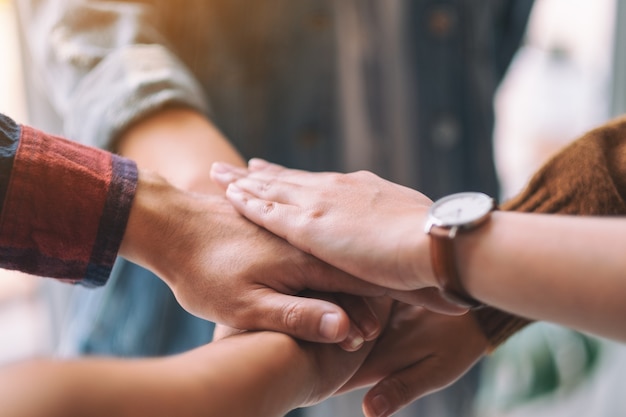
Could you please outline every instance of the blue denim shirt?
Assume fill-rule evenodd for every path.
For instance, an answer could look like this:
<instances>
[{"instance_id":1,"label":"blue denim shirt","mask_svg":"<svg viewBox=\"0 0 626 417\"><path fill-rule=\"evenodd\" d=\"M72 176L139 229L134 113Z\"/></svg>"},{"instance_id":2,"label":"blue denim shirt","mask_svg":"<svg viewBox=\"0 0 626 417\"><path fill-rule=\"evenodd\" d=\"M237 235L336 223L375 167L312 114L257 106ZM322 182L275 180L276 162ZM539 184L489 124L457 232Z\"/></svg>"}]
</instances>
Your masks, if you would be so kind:
<instances>
[{"instance_id":1,"label":"blue denim shirt","mask_svg":"<svg viewBox=\"0 0 626 417\"><path fill-rule=\"evenodd\" d=\"M258 156L293 167L311 170L340 170L369 169L384 177L416 188L433 198L456 191L479 190L495 196L498 192L492 152L493 95L522 38L533 0L153 0L133 1L20 0L18 4L29 52L49 100L61 118L66 136L94 145L112 147L117 136L132 123L166 106L185 105L207 114L245 157ZM182 312L164 283L134 265L120 261L105 289L80 300L69 343L82 352L136 356L162 354L183 350L210 340L210 325ZM455 401L440 400L436 409L453 416L467 415L473 388L463 387L455 395Z\"/></svg>"}]
</instances>

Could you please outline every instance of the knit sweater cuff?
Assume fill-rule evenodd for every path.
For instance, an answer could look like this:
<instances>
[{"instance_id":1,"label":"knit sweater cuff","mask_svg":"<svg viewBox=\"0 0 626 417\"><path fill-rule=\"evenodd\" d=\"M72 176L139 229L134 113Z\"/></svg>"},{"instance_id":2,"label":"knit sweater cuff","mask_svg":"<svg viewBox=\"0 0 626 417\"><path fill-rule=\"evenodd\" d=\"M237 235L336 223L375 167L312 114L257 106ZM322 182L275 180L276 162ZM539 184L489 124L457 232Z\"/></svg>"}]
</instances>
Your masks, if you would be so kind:
<instances>
[{"instance_id":1,"label":"knit sweater cuff","mask_svg":"<svg viewBox=\"0 0 626 417\"><path fill-rule=\"evenodd\" d=\"M626 117L612 121L586 134L566 147L545 164L531 179L525 189L517 196L501 205L502 210L525 212L560 214L605 216L626 215ZM496 309L487 307L472 313L489 341L491 350L495 349L512 335L532 321Z\"/></svg>"}]
</instances>

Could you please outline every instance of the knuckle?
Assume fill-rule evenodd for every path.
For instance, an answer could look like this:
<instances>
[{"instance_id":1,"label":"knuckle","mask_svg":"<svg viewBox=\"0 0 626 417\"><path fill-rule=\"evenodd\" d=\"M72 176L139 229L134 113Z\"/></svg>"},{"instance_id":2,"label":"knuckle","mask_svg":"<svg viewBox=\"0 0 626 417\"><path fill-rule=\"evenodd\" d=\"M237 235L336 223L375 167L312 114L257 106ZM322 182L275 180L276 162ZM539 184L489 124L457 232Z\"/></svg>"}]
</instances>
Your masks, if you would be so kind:
<instances>
[{"instance_id":1,"label":"knuckle","mask_svg":"<svg viewBox=\"0 0 626 417\"><path fill-rule=\"evenodd\" d=\"M356 181L354 182L358 182L370 179L376 175L371 172L366 170L359 170L349 174L350 179Z\"/></svg>"},{"instance_id":2,"label":"knuckle","mask_svg":"<svg viewBox=\"0 0 626 417\"><path fill-rule=\"evenodd\" d=\"M316 233L319 233L321 222L325 221L329 211L327 205L318 203L303 210L303 215L293 225L294 229L294 233L296 233L306 240L311 240Z\"/></svg>"},{"instance_id":3,"label":"knuckle","mask_svg":"<svg viewBox=\"0 0 626 417\"><path fill-rule=\"evenodd\" d=\"M328 172L321 174L330 182L337 182L341 181L343 177L344 177L348 174L337 172Z\"/></svg>"},{"instance_id":4,"label":"knuckle","mask_svg":"<svg viewBox=\"0 0 626 417\"><path fill-rule=\"evenodd\" d=\"M259 177L252 173L248 179L247 184L252 191L257 194L262 195L267 193L271 191L274 187L276 183L275 179Z\"/></svg>"},{"instance_id":5,"label":"knuckle","mask_svg":"<svg viewBox=\"0 0 626 417\"><path fill-rule=\"evenodd\" d=\"M261 205L260 209L262 214L266 216L272 214L275 210L276 206L274 202L266 201Z\"/></svg>"},{"instance_id":6,"label":"knuckle","mask_svg":"<svg viewBox=\"0 0 626 417\"><path fill-rule=\"evenodd\" d=\"M383 388L387 393L388 397L392 399L393 407L399 408L409 403L413 400L413 396L411 388L405 381L397 377L391 376L383 382Z\"/></svg>"},{"instance_id":7,"label":"knuckle","mask_svg":"<svg viewBox=\"0 0 626 417\"><path fill-rule=\"evenodd\" d=\"M318 206L319 207L315 207L307 209L305 218L306 220L306 224L308 224L313 221L322 217L326 214L326 209Z\"/></svg>"},{"instance_id":8,"label":"knuckle","mask_svg":"<svg viewBox=\"0 0 626 417\"><path fill-rule=\"evenodd\" d=\"M294 334L301 329L303 322L303 317L302 310L299 304L295 303L291 303L283 307L281 314L281 320L283 325L285 329L292 334Z\"/></svg>"},{"instance_id":9,"label":"knuckle","mask_svg":"<svg viewBox=\"0 0 626 417\"><path fill-rule=\"evenodd\" d=\"M433 375L438 375L431 380L430 389L432 391L443 389L453 384L460 376L457 371L457 369L453 367L451 369L449 362L438 356L434 356L430 359L432 364L433 370Z\"/></svg>"},{"instance_id":10,"label":"knuckle","mask_svg":"<svg viewBox=\"0 0 626 417\"><path fill-rule=\"evenodd\" d=\"M333 185L341 185L346 184L351 176L350 172L349 174L334 172L330 172L328 173L327 174L327 178L330 184Z\"/></svg>"},{"instance_id":11,"label":"knuckle","mask_svg":"<svg viewBox=\"0 0 626 417\"><path fill-rule=\"evenodd\" d=\"M267 181L262 181L259 186L261 192L265 193L270 192L274 185L274 180L265 180Z\"/></svg>"},{"instance_id":12,"label":"knuckle","mask_svg":"<svg viewBox=\"0 0 626 417\"><path fill-rule=\"evenodd\" d=\"M361 177L366 178L370 177L374 175L373 173L367 170L359 170L353 173L355 177Z\"/></svg>"}]
</instances>

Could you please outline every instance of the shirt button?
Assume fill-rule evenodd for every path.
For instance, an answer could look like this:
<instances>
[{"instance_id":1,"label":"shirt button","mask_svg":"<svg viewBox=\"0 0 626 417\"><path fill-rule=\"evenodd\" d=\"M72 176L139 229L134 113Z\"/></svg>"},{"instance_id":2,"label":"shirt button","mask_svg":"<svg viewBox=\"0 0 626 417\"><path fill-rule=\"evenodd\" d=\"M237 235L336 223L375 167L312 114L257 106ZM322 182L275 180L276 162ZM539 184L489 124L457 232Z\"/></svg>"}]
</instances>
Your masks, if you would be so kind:
<instances>
[{"instance_id":1,"label":"shirt button","mask_svg":"<svg viewBox=\"0 0 626 417\"><path fill-rule=\"evenodd\" d=\"M441 6L435 8L429 13L428 20L428 28L431 33L440 38L444 38L450 35L453 31L457 23L457 15L454 9L449 6Z\"/></svg>"},{"instance_id":2,"label":"shirt button","mask_svg":"<svg viewBox=\"0 0 626 417\"><path fill-rule=\"evenodd\" d=\"M460 127L458 122L453 116L443 116L436 121L433 126L431 132L431 140L435 147L441 150L447 151L452 149L458 145L460 141Z\"/></svg>"}]
</instances>

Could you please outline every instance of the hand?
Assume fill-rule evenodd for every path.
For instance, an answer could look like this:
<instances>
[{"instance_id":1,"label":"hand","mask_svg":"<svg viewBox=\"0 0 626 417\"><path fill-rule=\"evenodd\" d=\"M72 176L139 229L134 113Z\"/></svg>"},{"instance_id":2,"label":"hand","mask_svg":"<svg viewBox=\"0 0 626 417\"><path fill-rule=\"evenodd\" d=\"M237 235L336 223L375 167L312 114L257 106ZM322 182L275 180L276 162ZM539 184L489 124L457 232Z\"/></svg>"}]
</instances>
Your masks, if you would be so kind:
<instances>
[{"instance_id":1,"label":"hand","mask_svg":"<svg viewBox=\"0 0 626 417\"><path fill-rule=\"evenodd\" d=\"M314 173L288 169L259 160L251 160L247 170L223 163L214 163L211 175L214 181L227 188L226 196L238 211L249 219L285 239L295 246L363 280L397 291L391 295L406 302L410 299L431 309L445 313L460 314L468 310L444 301L436 289L437 282L431 269L429 243L423 229L426 213L432 201L416 191L384 180L371 173L362 171L350 174ZM420 288L431 288L426 291L406 293Z\"/></svg>"},{"instance_id":2,"label":"hand","mask_svg":"<svg viewBox=\"0 0 626 417\"><path fill-rule=\"evenodd\" d=\"M156 417L174 415L184 417L204 415L238 417L242 416L278 417L297 407L317 403L332 394L354 374L373 346L373 341L357 352L347 352L332 344L319 344L300 342L285 334L273 332L245 332L174 356L136 360L123 360L108 358L92 358L69 361L43 360L24 362L7 367L0 372L0 400L3 416L44 416L49 417L77 415L89 417L150 415ZM371 306L384 325L391 305L387 302L373 300ZM37 401L33 401L32 392L38 392ZM82 394L76 397L76 392L82 390Z\"/></svg>"},{"instance_id":3,"label":"hand","mask_svg":"<svg viewBox=\"0 0 626 417\"><path fill-rule=\"evenodd\" d=\"M471 313L461 316L451 316L434 313L423 308L395 302L387 326L377 341L375 347L357 373L339 392L343 392L372 384L377 384L364 396L363 409L367 417L385 417L390 415L419 398L446 387L454 382L469 370L487 352L488 342Z\"/></svg>"},{"instance_id":4,"label":"hand","mask_svg":"<svg viewBox=\"0 0 626 417\"><path fill-rule=\"evenodd\" d=\"M141 169L153 171L166 178L168 182L186 191L206 194L207 197L172 191L168 184L149 187L141 187L141 180L147 178L145 170L140 177L140 186L132 209L122 255L155 272L172 288L179 302L190 312L206 319L221 322L236 327L256 329L265 328L285 332L307 340L337 342L346 339L350 326L346 314L336 305L284 295L283 291L293 296L306 287L332 290L352 289L358 292L369 291L354 279L302 254L241 218L224 199L222 190L213 183L209 176L209 167L215 158L243 165L243 161L222 134L203 116L189 109L173 108L160 111L134 125L121 136L117 143L117 151L135 160ZM377 334L377 325L363 317L358 323L361 333L351 332L348 338L353 344ZM322 318L326 316L324 334L320 334ZM319 274L325 276L317 282ZM157 194L150 198L150 192Z\"/></svg>"},{"instance_id":5,"label":"hand","mask_svg":"<svg viewBox=\"0 0 626 417\"><path fill-rule=\"evenodd\" d=\"M377 335L380 327L372 314L362 309L363 314L352 318L356 325L351 328L349 318L342 308L326 301L297 296L302 290L311 289L326 292L342 292L365 296L381 295L386 290L364 282L298 250L277 237L251 223L237 213L226 199L218 196L193 194L176 189L158 177L142 172L121 251L122 255L153 271L167 283L182 306L196 316L243 329L266 329L284 332L305 340L334 343L344 341L354 348Z\"/></svg>"},{"instance_id":6,"label":"hand","mask_svg":"<svg viewBox=\"0 0 626 417\"><path fill-rule=\"evenodd\" d=\"M360 329L353 324L357 322L363 317L376 317L377 323L380 323L382 319L386 320L391 304L388 300L386 303L389 307L383 313L383 317L378 317L375 310L371 306L372 302L376 305L381 303L362 297L338 293L325 293L306 291L300 295L303 296L328 301L341 307L349 316L351 320L351 330L347 339L338 344L345 351L357 351L362 345L356 344L351 335L360 335ZM213 341L218 341L245 332L245 329L238 329L217 323L213 335Z\"/></svg>"},{"instance_id":7,"label":"hand","mask_svg":"<svg viewBox=\"0 0 626 417\"><path fill-rule=\"evenodd\" d=\"M307 367L300 365L299 375L305 379L309 385L309 389L300 389L300 393L306 393L306 398L298 400L298 406L309 406L320 402L334 393L350 379L358 370L376 343L372 341L365 344L357 353L347 353L347 348L339 349L336 345L299 342L299 348L306 358ZM353 296L345 294L332 294L307 292L308 296L320 298L345 307L351 306L345 310L353 312L363 309L368 309L377 317L383 326L387 323L392 306L392 300L387 297L366 298ZM236 338L251 333L219 325L216 329L215 342L222 343L229 339Z\"/></svg>"},{"instance_id":8,"label":"hand","mask_svg":"<svg viewBox=\"0 0 626 417\"><path fill-rule=\"evenodd\" d=\"M337 345L325 344L301 343L302 347L306 352L313 364L312 371L308 373L308 377L311 381L312 387L308 397L300 406L308 406L316 404L329 397L348 382L361 366L375 346L375 341L368 342L357 352L348 352L344 349L339 349ZM383 326L387 323L392 305L392 300L386 296L366 299L368 304ZM337 295L331 295L328 299L334 302L338 301ZM327 298L328 295L321 295Z\"/></svg>"}]
</instances>

